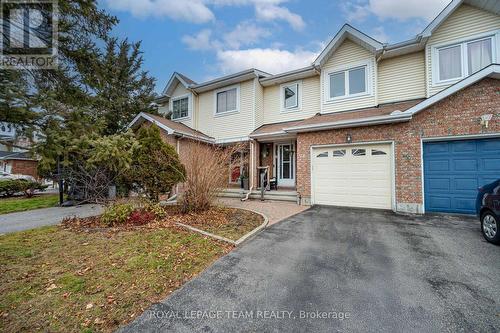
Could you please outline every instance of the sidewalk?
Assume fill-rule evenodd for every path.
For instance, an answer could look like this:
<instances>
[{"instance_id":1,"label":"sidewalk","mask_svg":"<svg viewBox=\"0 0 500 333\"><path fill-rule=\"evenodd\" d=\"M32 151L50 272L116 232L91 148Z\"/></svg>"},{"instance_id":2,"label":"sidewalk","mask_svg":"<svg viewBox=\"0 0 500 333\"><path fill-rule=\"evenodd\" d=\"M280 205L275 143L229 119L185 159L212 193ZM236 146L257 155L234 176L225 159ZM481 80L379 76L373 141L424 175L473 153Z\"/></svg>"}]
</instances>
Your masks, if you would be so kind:
<instances>
[{"instance_id":1,"label":"sidewalk","mask_svg":"<svg viewBox=\"0 0 500 333\"><path fill-rule=\"evenodd\" d=\"M2 234L36 228L43 226L59 224L65 217L74 216L85 217L99 215L101 214L103 210L102 206L95 204L89 204L85 205L68 207L56 207L37 209L28 211L12 213L0 215L0 234Z\"/></svg>"}]
</instances>

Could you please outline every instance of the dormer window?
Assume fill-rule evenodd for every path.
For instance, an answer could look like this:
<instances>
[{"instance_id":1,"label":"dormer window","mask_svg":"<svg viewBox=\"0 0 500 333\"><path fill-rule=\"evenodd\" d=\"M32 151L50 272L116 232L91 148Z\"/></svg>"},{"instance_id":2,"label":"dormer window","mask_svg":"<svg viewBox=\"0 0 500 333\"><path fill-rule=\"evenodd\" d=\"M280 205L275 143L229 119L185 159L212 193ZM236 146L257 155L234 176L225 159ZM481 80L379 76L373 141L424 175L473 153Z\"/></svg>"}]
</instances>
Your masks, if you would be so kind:
<instances>
[{"instance_id":1,"label":"dormer window","mask_svg":"<svg viewBox=\"0 0 500 333\"><path fill-rule=\"evenodd\" d=\"M484 38L457 43L441 47L436 47L434 53L436 66L435 67L434 83L438 84L443 83L443 84L459 80L471 75L489 65L493 62L493 37L489 36Z\"/></svg>"},{"instance_id":2,"label":"dormer window","mask_svg":"<svg viewBox=\"0 0 500 333\"><path fill-rule=\"evenodd\" d=\"M339 71L335 71L328 74L327 79L327 99L330 100L353 97L364 95L368 93L368 88L367 65L364 65Z\"/></svg>"},{"instance_id":3,"label":"dormer window","mask_svg":"<svg viewBox=\"0 0 500 333\"><path fill-rule=\"evenodd\" d=\"M172 120L177 120L181 119L188 118L189 114L189 97L187 96L183 96L181 97L177 97L172 99Z\"/></svg>"}]
</instances>

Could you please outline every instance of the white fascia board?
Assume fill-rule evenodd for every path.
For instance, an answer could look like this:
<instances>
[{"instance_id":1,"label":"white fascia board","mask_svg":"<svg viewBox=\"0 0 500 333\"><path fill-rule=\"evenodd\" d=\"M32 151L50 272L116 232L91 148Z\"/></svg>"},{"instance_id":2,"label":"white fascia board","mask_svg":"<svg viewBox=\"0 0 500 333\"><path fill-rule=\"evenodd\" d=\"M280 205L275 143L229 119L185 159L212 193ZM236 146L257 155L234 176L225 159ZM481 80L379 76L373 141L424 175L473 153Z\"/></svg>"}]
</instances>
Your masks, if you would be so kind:
<instances>
[{"instance_id":1,"label":"white fascia board","mask_svg":"<svg viewBox=\"0 0 500 333\"><path fill-rule=\"evenodd\" d=\"M134 126L141 118L149 121L154 124L163 129L168 133L166 134L174 134L174 130L169 127L158 121L146 114L142 112L141 112L134 118L128 126L128 128L133 128Z\"/></svg>"},{"instance_id":2,"label":"white fascia board","mask_svg":"<svg viewBox=\"0 0 500 333\"><path fill-rule=\"evenodd\" d=\"M200 136L190 134L180 131L176 131L178 130L174 131L174 135L179 135L177 136L185 137L189 139L200 141L207 143L213 144L215 143L215 139L210 139Z\"/></svg>"},{"instance_id":3,"label":"white fascia board","mask_svg":"<svg viewBox=\"0 0 500 333\"><path fill-rule=\"evenodd\" d=\"M286 135L287 133L285 131L281 130L282 131L277 131L273 132L263 133L251 134L250 136L251 138L255 138L271 136L277 136Z\"/></svg>"},{"instance_id":4,"label":"white fascia board","mask_svg":"<svg viewBox=\"0 0 500 333\"><path fill-rule=\"evenodd\" d=\"M434 18L428 26L424 29L420 35L423 37L430 37L435 30L436 29L463 3L463 0L452 0L438 15L438 16Z\"/></svg>"},{"instance_id":5,"label":"white fascia board","mask_svg":"<svg viewBox=\"0 0 500 333\"><path fill-rule=\"evenodd\" d=\"M376 125L382 124L402 122L408 121L412 119L412 114L406 114L406 112L400 112L399 114L373 117L353 120L340 121L334 122L314 124L285 128L284 131L291 133L295 133L317 131L334 129L352 127L356 127Z\"/></svg>"},{"instance_id":6,"label":"white fascia board","mask_svg":"<svg viewBox=\"0 0 500 333\"><path fill-rule=\"evenodd\" d=\"M265 87L273 85L278 84L295 81L301 79L315 76L319 75L319 71L313 66L309 66L307 67L275 75L258 80L261 84L261 85Z\"/></svg>"},{"instance_id":7,"label":"white fascia board","mask_svg":"<svg viewBox=\"0 0 500 333\"><path fill-rule=\"evenodd\" d=\"M451 86L443 90L429 98L414 106L404 112L405 113L415 114L429 107L447 97L489 76L500 75L500 64L492 64L486 67L472 75L467 77ZM397 111L390 114L392 115L396 115Z\"/></svg>"},{"instance_id":8,"label":"white fascia board","mask_svg":"<svg viewBox=\"0 0 500 333\"><path fill-rule=\"evenodd\" d=\"M170 87L174 84L175 84L175 80L179 81L187 90L188 88L189 90L190 86L177 72L174 72L169 80L167 84L162 92L162 96L163 95L169 96L169 94L167 93Z\"/></svg>"},{"instance_id":9,"label":"white fascia board","mask_svg":"<svg viewBox=\"0 0 500 333\"><path fill-rule=\"evenodd\" d=\"M250 137L246 136L244 137L239 137L223 139L216 139L215 142L217 144L228 144L241 142L245 142L250 140Z\"/></svg>"}]
</instances>

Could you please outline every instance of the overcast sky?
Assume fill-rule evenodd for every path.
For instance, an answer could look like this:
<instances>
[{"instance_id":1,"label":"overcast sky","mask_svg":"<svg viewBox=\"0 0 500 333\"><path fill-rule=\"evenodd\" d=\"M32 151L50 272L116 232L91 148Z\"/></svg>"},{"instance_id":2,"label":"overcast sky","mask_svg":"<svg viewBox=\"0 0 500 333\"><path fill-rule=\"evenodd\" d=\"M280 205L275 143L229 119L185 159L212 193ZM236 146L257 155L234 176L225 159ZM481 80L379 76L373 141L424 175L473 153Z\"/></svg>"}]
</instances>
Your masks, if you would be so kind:
<instances>
[{"instance_id":1,"label":"overcast sky","mask_svg":"<svg viewBox=\"0 0 500 333\"><path fill-rule=\"evenodd\" d=\"M412 38L418 33L445 7L449 0L351 0L343 1L321 0L169 0L101 0L100 5L119 18L120 22L114 31L115 35L135 41L142 41L146 68L157 80L156 92L162 90L173 71L178 71L199 82L253 67L274 74L309 65L322 48L346 22L381 42L398 42Z\"/></svg>"}]
</instances>

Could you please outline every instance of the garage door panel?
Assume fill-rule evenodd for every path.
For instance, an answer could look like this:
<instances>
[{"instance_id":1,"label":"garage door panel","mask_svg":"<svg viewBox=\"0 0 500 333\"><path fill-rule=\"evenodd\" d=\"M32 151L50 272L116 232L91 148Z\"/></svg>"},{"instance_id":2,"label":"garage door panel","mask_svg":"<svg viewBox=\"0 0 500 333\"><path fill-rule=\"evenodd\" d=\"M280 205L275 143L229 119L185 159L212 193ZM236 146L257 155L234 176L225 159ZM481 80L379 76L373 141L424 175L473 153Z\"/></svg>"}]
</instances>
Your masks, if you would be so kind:
<instances>
[{"instance_id":1,"label":"garage door panel","mask_svg":"<svg viewBox=\"0 0 500 333\"><path fill-rule=\"evenodd\" d=\"M481 142L480 142L478 146L478 150L484 152L500 152L500 140L496 139L488 139Z\"/></svg>"},{"instance_id":2,"label":"garage door panel","mask_svg":"<svg viewBox=\"0 0 500 333\"><path fill-rule=\"evenodd\" d=\"M474 189L474 193L479 186L478 185L478 179L476 178L457 178L455 179L454 180L454 184L453 189L457 191L471 191L471 189Z\"/></svg>"},{"instance_id":3,"label":"garage door panel","mask_svg":"<svg viewBox=\"0 0 500 333\"><path fill-rule=\"evenodd\" d=\"M328 149L320 148L313 151L313 187L314 203L317 204L390 209L392 201L392 189L390 145L357 145L359 146L337 147ZM328 152L328 157L317 157L320 152ZM366 155L355 156L362 153ZM357 154L352 154L354 149Z\"/></svg>"},{"instance_id":4,"label":"garage door panel","mask_svg":"<svg viewBox=\"0 0 500 333\"><path fill-rule=\"evenodd\" d=\"M478 168L478 166L477 159L456 159L454 160L453 161L453 170L456 171L464 171L477 172Z\"/></svg>"},{"instance_id":5,"label":"garage door panel","mask_svg":"<svg viewBox=\"0 0 500 333\"><path fill-rule=\"evenodd\" d=\"M488 171L494 171L499 169L500 167L500 159L492 158L490 159L481 159L481 163L483 167L483 170Z\"/></svg>"},{"instance_id":6,"label":"garage door panel","mask_svg":"<svg viewBox=\"0 0 500 333\"><path fill-rule=\"evenodd\" d=\"M476 151L476 146L477 145L472 142L468 141L455 141L451 146L451 152L454 153L467 153Z\"/></svg>"},{"instance_id":7,"label":"garage door panel","mask_svg":"<svg viewBox=\"0 0 500 333\"><path fill-rule=\"evenodd\" d=\"M424 161L424 196L426 212L441 212L475 214L475 201L478 187L492 182L500 177L500 139L479 139L477 140L465 140L425 143L423 155ZM447 171L446 164L451 166Z\"/></svg>"},{"instance_id":8,"label":"garage door panel","mask_svg":"<svg viewBox=\"0 0 500 333\"><path fill-rule=\"evenodd\" d=\"M429 170L436 171L449 171L450 168L448 160L432 160L434 161L429 161L428 166Z\"/></svg>"},{"instance_id":9,"label":"garage door panel","mask_svg":"<svg viewBox=\"0 0 500 333\"><path fill-rule=\"evenodd\" d=\"M450 186L450 179L448 178L433 178L429 180L429 188L435 191L449 191L451 187Z\"/></svg>"}]
</instances>

